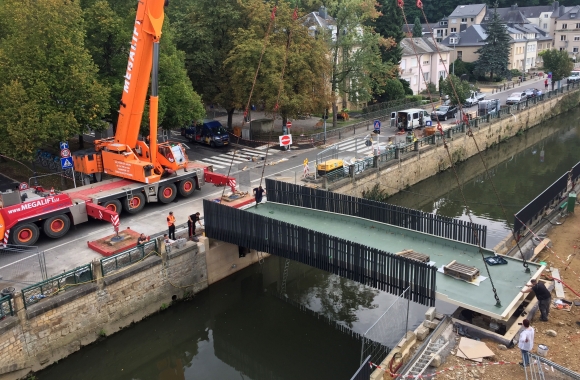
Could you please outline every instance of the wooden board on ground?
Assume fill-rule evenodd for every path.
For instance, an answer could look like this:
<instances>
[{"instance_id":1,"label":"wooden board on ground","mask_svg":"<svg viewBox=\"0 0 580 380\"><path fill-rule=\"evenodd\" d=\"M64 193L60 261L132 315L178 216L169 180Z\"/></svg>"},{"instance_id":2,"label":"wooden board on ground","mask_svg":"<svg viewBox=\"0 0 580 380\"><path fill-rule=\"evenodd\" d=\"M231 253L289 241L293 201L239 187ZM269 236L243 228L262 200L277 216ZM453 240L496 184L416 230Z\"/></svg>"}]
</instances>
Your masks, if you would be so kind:
<instances>
[{"instance_id":1,"label":"wooden board on ground","mask_svg":"<svg viewBox=\"0 0 580 380\"><path fill-rule=\"evenodd\" d=\"M456 356L480 362L482 361L482 358L486 357L495 356L494 352L483 342L463 337L461 337L459 344L457 349Z\"/></svg>"},{"instance_id":2,"label":"wooden board on ground","mask_svg":"<svg viewBox=\"0 0 580 380\"><path fill-rule=\"evenodd\" d=\"M547 246L551 241L550 239L546 238L545 238L535 247L534 252L534 257L536 257L543 249L547 247Z\"/></svg>"},{"instance_id":3,"label":"wooden board on ground","mask_svg":"<svg viewBox=\"0 0 580 380\"><path fill-rule=\"evenodd\" d=\"M555 283L555 288L556 296L559 298L564 298L565 296L563 287L562 283L558 281L554 281ZM559 280L561 279L559 274L559 270L555 268L551 268L552 277Z\"/></svg>"}]
</instances>

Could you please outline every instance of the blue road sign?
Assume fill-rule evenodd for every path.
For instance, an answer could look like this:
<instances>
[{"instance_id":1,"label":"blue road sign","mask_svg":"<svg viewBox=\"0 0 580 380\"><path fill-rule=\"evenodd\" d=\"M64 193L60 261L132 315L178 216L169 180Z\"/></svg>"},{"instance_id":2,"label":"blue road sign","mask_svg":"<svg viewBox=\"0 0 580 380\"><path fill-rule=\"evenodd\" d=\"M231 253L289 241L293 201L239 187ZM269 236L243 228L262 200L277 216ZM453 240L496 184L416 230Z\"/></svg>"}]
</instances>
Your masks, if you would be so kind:
<instances>
[{"instance_id":1,"label":"blue road sign","mask_svg":"<svg viewBox=\"0 0 580 380\"><path fill-rule=\"evenodd\" d=\"M61 165L62 169L66 169L73 168L73 162L71 157L66 157L68 158L61 158Z\"/></svg>"},{"instance_id":2,"label":"blue road sign","mask_svg":"<svg viewBox=\"0 0 580 380\"><path fill-rule=\"evenodd\" d=\"M379 120L375 120L374 123L374 129L376 130L380 130L381 124Z\"/></svg>"},{"instance_id":3,"label":"blue road sign","mask_svg":"<svg viewBox=\"0 0 580 380\"><path fill-rule=\"evenodd\" d=\"M61 150L65 149L69 149L69 147L68 142L60 142L60 148Z\"/></svg>"},{"instance_id":4,"label":"blue road sign","mask_svg":"<svg viewBox=\"0 0 580 380\"><path fill-rule=\"evenodd\" d=\"M432 121L431 120L427 120L426 122L426 126L429 127L433 126L432 125Z\"/></svg>"}]
</instances>

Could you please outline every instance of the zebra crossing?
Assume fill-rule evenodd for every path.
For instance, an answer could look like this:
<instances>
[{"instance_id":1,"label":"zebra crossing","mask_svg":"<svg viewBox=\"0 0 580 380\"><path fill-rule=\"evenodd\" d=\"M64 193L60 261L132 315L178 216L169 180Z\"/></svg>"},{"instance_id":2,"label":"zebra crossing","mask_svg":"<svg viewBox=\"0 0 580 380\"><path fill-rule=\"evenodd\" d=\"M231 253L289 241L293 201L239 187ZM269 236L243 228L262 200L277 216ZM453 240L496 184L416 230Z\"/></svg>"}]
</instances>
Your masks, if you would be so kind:
<instances>
[{"instance_id":1,"label":"zebra crossing","mask_svg":"<svg viewBox=\"0 0 580 380\"><path fill-rule=\"evenodd\" d=\"M235 150L233 149L225 153L210 157L199 159L198 161L213 165L214 169L222 169L227 168L231 165L236 165L242 163L252 162L254 158L257 160L263 160L266 156L266 152L262 150L249 148ZM268 156L275 154L277 150L269 150Z\"/></svg>"},{"instance_id":2,"label":"zebra crossing","mask_svg":"<svg viewBox=\"0 0 580 380\"><path fill-rule=\"evenodd\" d=\"M365 143L366 139L362 138L356 138L358 139L353 139L339 143L338 146L339 151L346 151L353 152L357 151L359 152L363 152L366 150L371 150L371 148L365 145Z\"/></svg>"}]
</instances>

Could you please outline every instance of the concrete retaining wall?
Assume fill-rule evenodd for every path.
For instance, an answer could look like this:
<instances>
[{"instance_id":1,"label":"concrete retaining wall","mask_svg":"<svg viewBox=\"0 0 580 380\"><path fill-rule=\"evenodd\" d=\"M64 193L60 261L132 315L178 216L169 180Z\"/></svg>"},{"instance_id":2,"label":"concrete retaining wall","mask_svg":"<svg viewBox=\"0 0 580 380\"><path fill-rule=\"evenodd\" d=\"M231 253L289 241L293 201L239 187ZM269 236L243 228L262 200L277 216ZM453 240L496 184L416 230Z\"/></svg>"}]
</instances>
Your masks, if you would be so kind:
<instances>
[{"instance_id":1,"label":"concrete retaining wall","mask_svg":"<svg viewBox=\"0 0 580 380\"><path fill-rule=\"evenodd\" d=\"M368 169L353 179L349 178L337 182L329 186L329 190L354 196L361 197L376 185L386 188L386 192L391 195L417 183L451 167L451 162L456 163L478 154L478 150L473 138L462 132L447 139L448 151L440 141L436 146L423 147L418 153L411 155L405 155L402 160L395 162L390 162L383 168ZM480 127L472 128L478 147L482 151L539 124L552 117L577 106L580 100L579 90L574 90L569 93L555 97L520 111L516 114L502 118L493 123L480 124Z\"/></svg>"},{"instance_id":2,"label":"concrete retaining wall","mask_svg":"<svg viewBox=\"0 0 580 380\"><path fill-rule=\"evenodd\" d=\"M45 299L25 309L21 294L17 294L14 299L16 315L0 320L0 380L21 378L31 371L37 371L69 355L84 346L113 333L170 305L173 301L185 298L206 288L211 284L258 261L258 254L254 251L240 259L237 246L218 242L211 242L206 238L201 238L199 243L188 242L181 250L174 249L168 254L149 257L143 261L103 277L100 272L100 264L98 260L93 263L93 269L96 275L95 281L70 288L66 291Z\"/></svg>"}]
</instances>

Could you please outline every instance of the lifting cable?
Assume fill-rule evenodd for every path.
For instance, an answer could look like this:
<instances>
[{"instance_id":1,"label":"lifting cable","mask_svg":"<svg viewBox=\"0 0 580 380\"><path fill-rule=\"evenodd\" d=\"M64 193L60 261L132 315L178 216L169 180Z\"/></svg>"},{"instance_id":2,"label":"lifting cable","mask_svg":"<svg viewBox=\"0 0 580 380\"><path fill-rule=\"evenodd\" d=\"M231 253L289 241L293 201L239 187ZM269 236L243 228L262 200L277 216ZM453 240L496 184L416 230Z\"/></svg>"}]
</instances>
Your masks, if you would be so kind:
<instances>
[{"instance_id":1,"label":"lifting cable","mask_svg":"<svg viewBox=\"0 0 580 380\"><path fill-rule=\"evenodd\" d=\"M266 48L269 43L269 38L275 18L277 9L277 6L275 5L272 10L270 17L270 21L264 39L262 49L252 84L250 92L243 116L242 127L244 126L249 110L253 93L261 65ZM227 177L231 176L230 175L232 166L238 149L234 149L230 165L228 169ZM219 202L221 204L223 198L225 193L225 185ZM238 144L241 136L238 136Z\"/></svg>"},{"instance_id":2,"label":"lifting cable","mask_svg":"<svg viewBox=\"0 0 580 380\"><path fill-rule=\"evenodd\" d=\"M470 221L472 227L474 225L468 205L464 193L462 184L460 180L449 149L439 118L437 118L437 129L441 135L443 141L443 145L446 151L452 168L460 190L464 205L466 209L466 213ZM478 250L481 255L487 274L488 275L496 303L495 307L501 307L501 302L494 284L482 249L480 240L474 228L472 228L473 234L478 246ZM407 21L404 9L404 0L397 0L397 3L402 12L404 20L408 30L410 27ZM420 75L422 72L420 58L416 50L414 40L415 39L411 38L413 49L415 53ZM450 83L456 98L458 100L460 111L461 109L461 103L451 79ZM416 4L418 8L420 8L424 15L422 0L417 0ZM427 85L426 88L434 111L434 107L432 97ZM436 43L435 47L439 53L439 56L441 56ZM422 74L421 76L426 83L425 77ZM448 74L447 68L444 66L446 73Z\"/></svg>"},{"instance_id":3,"label":"lifting cable","mask_svg":"<svg viewBox=\"0 0 580 380\"><path fill-rule=\"evenodd\" d=\"M463 116L463 122L468 126L467 135L473 139L476 148L478 152L478 154L485 169L486 174L489 179L498 202L502 210L503 215L515 241L522 259L522 263L526 273L531 273L530 269L524 254L515 233L513 226L509 221L507 212L502 202L492 177L489 172L488 166L483 156L471 127L468 117L463 113L462 104L459 104L460 111ZM441 54L430 24L424 11L421 0L417 0L417 6L421 11L431 33L431 37L440 59L443 62ZM453 81L449 80L450 83L458 103L460 103ZM449 76L448 70L446 65L443 65L447 76Z\"/></svg>"}]
</instances>

